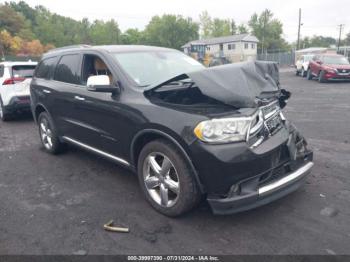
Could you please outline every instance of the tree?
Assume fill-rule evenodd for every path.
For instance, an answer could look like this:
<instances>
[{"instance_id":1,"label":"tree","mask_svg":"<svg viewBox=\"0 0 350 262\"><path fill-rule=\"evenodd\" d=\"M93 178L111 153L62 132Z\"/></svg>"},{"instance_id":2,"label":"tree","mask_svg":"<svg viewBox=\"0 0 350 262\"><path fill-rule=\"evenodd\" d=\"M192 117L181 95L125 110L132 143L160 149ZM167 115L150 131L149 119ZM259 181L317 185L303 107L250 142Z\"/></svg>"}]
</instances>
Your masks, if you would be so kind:
<instances>
[{"instance_id":1,"label":"tree","mask_svg":"<svg viewBox=\"0 0 350 262\"><path fill-rule=\"evenodd\" d=\"M89 29L89 35L92 43L95 44L99 45L104 44L104 45L111 44L118 44L119 42L120 30L117 22L113 19L106 22L104 22L101 20L95 20L92 24Z\"/></svg>"},{"instance_id":2,"label":"tree","mask_svg":"<svg viewBox=\"0 0 350 262\"><path fill-rule=\"evenodd\" d=\"M288 45L282 37L283 31L282 27L282 23L277 19L273 18L273 14L270 10L266 9L259 15L255 13L252 15L248 23L252 33L254 35L260 40L259 49L263 52L269 50L285 50Z\"/></svg>"},{"instance_id":3,"label":"tree","mask_svg":"<svg viewBox=\"0 0 350 262\"><path fill-rule=\"evenodd\" d=\"M5 30L11 34L13 35L17 34L20 30L27 29L27 25L25 19L23 15L17 12L7 5L0 5L0 28L1 30Z\"/></svg>"},{"instance_id":4,"label":"tree","mask_svg":"<svg viewBox=\"0 0 350 262\"><path fill-rule=\"evenodd\" d=\"M244 34L249 33L249 31L247 27L243 24L240 24L237 29L238 33L240 34Z\"/></svg>"},{"instance_id":5,"label":"tree","mask_svg":"<svg viewBox=\"0 0 350 262\"><path fill-rule=\"evenodd\" d=\"M318 36L314 35L313 37L306 37L302 38L300 42L300 46L301 48L318 47L329 47L333 45L336 45L337 41L335 38L331 37ZM296 43L293 44L296 45Z\"/></svg>"},{"instance_id":6,"label":"tree","mask_svg":"<svg viewBox=\"0 0 350 262\"><path fill-rule=\"evenodd\" d=\"M203 11L199 16L200 23L201 35L202 38L208 38L212 36L212 21L210 16L208 12L207 11Z\"/></svg>"},{"instance_id":7,"label":"tree","mask_svg":"<svg viewBox=\"0 0 350 262\"><path fill-rule=\"evenodd\" d=\"M121 36L121 43L124 44L141 44L144 39L143 38L143 33L137 29L127 29Z\"/></svg>"},{"instance_id":8,"label":"tree","mask_svg":"<svg viewBox=\"0 0 350 262\"><path fill-rule=\"evenodd\" d=\"M152 45L168 47L178 49L180 49L183 44L192 40L198 39L198 33L199 27L197 23L193 22L191 18L185 18L179 15L163 15L162 17L158 16L154 16L146 27L144 31L145 43Z\"/></svg>"},{"instance_id":9,"label":"tree","mask_svg":"<svg viewBox=\"0 0 350 262\"><path fill-rule=\"evenodd\" d=\"M231 21L227 19L224 19L214 18L212 23L211 34L212 37L218 37L231 35Z\"/></svg>"},{"instance_id":10,"label":"tree","mask_svg":"<svg viewBox=\"0 0 350 262\"><path fill-rule=\"evenodd\" d=\"M238 29L234 20L232 18L231 20L231 34L233 35L237 34L237 29Z\"/></svg>"},{"instance_id":11,"label":"tree","mask_svg":"<svg viewBox=\"0 0 350 262\"><path fill-rule=\"evenodd\" d=\"M350 31L346 36L345 40L344 41L344 45L350 45Z\"/></svg>"}]
</instances>

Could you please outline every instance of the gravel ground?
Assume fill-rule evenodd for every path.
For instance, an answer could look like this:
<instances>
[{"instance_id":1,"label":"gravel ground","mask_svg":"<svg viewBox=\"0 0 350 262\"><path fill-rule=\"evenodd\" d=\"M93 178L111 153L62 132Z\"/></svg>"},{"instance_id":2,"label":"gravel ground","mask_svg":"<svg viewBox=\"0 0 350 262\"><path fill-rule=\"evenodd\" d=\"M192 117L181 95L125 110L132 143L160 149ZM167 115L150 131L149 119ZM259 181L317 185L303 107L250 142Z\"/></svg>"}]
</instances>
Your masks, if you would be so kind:
<instances>
[{"instance_id":1,"label":"gravel ground","mask_svg":"<svg viewBox=\"0 0 350 262\"><path fill-rule=\"evenodd\" d=\"M15 121L0 124L0 254L184 254L350 254L350 228L349 224L350 208L350 83L321 84L294 76L293 72L283 72L281 76L282 86L293 93L285 112L288 118L294 122L308 139L310 146L314 149L315 166L305 185L296 192L278 201L248 212L227 216L214 216L205 202L199 208L181 218L171 219L163 216L152 209L144 199L139 189L136 176L130 172L108 161L81 150L72 148L66 153L58 156L52 156L43 152L39 140L37 129L30 117L23 117ZM130 228L130 233L110 233L103 230L102 225L113 218L116 224Z\"/></svg>"}]
</instances>

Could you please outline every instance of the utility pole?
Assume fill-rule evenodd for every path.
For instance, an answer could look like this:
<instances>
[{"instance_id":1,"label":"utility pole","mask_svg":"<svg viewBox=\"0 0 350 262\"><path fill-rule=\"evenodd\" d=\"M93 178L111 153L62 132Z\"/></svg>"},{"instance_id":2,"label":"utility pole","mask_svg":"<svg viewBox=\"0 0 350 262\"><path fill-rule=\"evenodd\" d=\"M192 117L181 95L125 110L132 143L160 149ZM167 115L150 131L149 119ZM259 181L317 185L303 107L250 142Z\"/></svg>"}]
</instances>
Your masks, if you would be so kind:
<instances>
[{"instance_id":1,"label":"utility pole","mask_svg":"<svg viewBox=\"0 0 350 262\"><path fill-rule=\"evenodd\" d=\"M337 51L339 52L340 45L341 39L342 30L344 26L344 24L340 24L339 27L339 38L338 42Z\"/></svg>"},{"instance_id":2,"label":"utility pole","mask_svg":"<svg viewBox=\"0 0 350 262\"><path fill-rule=\"evenodd\" d=\"M299 8L299 16L298 29L298 33L297 44L296 49L298 50L300 46L300 37L301 21L301 8Z\"/></svg>"}]
</instances>

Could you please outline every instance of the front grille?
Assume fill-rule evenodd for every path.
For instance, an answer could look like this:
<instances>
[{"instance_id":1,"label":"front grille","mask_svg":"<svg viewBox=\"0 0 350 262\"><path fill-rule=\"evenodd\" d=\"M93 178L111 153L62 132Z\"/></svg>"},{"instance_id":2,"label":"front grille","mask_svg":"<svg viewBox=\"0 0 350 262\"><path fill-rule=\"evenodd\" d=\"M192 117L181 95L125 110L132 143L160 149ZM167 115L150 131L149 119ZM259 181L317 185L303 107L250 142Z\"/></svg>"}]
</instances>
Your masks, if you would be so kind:
<instances>
[{"instance_id":1,"label":"front grille","mask_svg":"<svg viewBox=\"0 0 350 262\"><path fill-rule=\"evenodd\" d=\"M265 119L267 119L281 109L279 107L277 101L276 101L274 102L273 102L265 106L263 106L262 105L261 110L263 114Z\"/></svg>"},{"instance_id":2,"label":"front grille","mask_svg":"<svg viewBox=\"0 0 350 262\"><path fill-rule=\"evenodd\" d=\"M267 120L266 119L265 125L267 128L270 134L273 134L280 129L283 125L282 118L281 120L280 114L275 114L274 116Z\"/></svg>"},{"instance_id":3,"label":"front grille","mask_svg":"<svg viewBox=\"0 0 350 262\"><path fill-rule=\"evenodd\" d=\"M350 69L337 69L338 73L350 73Z\"/></svg>"}]
</instances>

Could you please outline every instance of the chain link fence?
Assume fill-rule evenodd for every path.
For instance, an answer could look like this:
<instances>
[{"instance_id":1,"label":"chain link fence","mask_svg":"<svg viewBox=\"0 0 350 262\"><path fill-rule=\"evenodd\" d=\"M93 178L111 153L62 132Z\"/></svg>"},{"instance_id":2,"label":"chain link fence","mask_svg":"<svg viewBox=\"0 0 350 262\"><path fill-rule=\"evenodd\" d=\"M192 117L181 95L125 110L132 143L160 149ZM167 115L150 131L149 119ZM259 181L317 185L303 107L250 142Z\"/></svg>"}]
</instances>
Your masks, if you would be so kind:
<instances>
[{"instance_id":1,"label":"chain link fence","mask_svg":"<svg viewBox=\"0 0 350 262\"><path fill-rule=\"evenodd\" d=\"M289 65L294 65L295 61L295 52L293 51L290 51L286 52L271 52L261 53L257 55L257 60L266 61L273 61L278 63L281 65L286 65L291 66Z\"/></svg>"}]
</instances>

